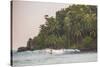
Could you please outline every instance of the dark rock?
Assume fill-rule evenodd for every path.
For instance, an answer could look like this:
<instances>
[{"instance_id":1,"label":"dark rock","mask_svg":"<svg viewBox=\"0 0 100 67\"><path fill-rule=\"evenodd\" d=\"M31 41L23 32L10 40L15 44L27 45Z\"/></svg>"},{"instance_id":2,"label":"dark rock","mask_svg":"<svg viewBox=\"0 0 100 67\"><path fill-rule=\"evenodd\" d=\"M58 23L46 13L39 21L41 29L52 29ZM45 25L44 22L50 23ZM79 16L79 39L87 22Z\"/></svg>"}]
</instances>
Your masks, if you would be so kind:
<instances>
[{"instance_id":1,"label":"dark rock","mask_svg":"<svg viewBox=\"0 0 100 67\"><path fill-rule=\"evenodd\" d=\"M33 48L33 42L31 38L30 37L27 43L27 49L30 50Z\"/></svg>"},{"instance_id":2,"label":"dark rock","mask_svg":"<svg viewBox=\"0 0 100 67\"><path fill-rule=\"evenodd\" d=\"M27 51L27 47L19 47L17 51L18 52Z\"/></svg>"}]
</instances>

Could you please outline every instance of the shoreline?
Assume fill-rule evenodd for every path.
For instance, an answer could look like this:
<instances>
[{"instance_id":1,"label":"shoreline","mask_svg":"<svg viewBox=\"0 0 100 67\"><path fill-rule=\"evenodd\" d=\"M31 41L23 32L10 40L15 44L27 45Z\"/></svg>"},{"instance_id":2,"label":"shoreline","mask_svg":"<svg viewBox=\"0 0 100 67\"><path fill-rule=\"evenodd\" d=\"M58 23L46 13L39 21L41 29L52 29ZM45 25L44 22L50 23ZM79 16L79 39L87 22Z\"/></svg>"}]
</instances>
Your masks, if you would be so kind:
<instances>
[{"instance_id":1,"label":"shoreline","mask_svg":"<svg viewBox=\"0 0 100 67\"><path fill-rule=\"evenodd\" d=\"M12 52L16 52L20 53L21 52L31 51L35 51L42 50L40 51L45 50L46 51L47 49L47 52L51 52L49 51L52 50L59 53L58 51L60 51L60 52L68 50L68 51L72 50L73 53L73 50L79 50L79 52L76 51L76 53L85 53L92 52L96 52L97 53L98 52L97 49L86 49L88 50L83 49L54 49L46 48L44 49L40 49L32 50L20 51L16 50L12 50Z\"/></svg>"}]
</instances>

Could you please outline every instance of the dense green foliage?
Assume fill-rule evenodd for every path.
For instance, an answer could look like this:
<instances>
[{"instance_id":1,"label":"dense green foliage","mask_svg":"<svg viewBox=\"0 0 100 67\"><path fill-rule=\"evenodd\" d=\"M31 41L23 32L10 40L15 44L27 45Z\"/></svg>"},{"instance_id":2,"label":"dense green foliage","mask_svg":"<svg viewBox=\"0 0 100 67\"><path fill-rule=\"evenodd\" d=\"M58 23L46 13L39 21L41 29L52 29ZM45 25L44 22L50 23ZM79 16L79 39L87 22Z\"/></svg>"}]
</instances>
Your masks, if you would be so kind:
<instances>
[{"instance_id":1,"label":"dense green foliage","mask_svg":"<svg viewBox=\"0 0 100 67\"><path fill-rule=\"evenodd\" d=\"M42 25L40 25L40 31L38 35L39 36L37 36L33 39L32 39L31 43L32 41L31 47L33 46L32 50L33 49L37 49L50 48L58 49L63 48L79 48L77 49L84 48L92 48L96 49L97 47L97 42L96 44L97 40L97 8L96 6L82 5L72 5L67 8L62 9L56 12L56 17L54 18L55 17L50 17L47 15L45 15L46 23Z\"/></svg>"}]
</instances>

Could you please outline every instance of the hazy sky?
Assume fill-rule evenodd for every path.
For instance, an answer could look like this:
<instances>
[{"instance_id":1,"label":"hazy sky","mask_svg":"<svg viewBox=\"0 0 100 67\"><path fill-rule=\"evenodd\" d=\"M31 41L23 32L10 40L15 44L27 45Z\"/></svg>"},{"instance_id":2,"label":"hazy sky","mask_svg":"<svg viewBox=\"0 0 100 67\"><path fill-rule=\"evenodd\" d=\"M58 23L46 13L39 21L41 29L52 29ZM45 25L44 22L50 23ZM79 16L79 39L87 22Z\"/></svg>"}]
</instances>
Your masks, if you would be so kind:
<instances>
[{"instance_id":1,"label":"hazy sky","mask_svg":"<svg viewBox=\"0 0 100 67\"><path fill-rule=\"evenodd\" d=\"M35 37L33 36L37 36L38 32L39 34L40 25L45 23L44 15L55 16L56 11L61 10L61 8L69 7L67 6L69 5L58 3L47 3L39 2L23 1L14 1L13 4L13 19L12 17L13 21L13 49L17 50L16 49L19 47L28 45L27 44L27 42L30 37L33 38Z\"/></svg>"}]
</instances>

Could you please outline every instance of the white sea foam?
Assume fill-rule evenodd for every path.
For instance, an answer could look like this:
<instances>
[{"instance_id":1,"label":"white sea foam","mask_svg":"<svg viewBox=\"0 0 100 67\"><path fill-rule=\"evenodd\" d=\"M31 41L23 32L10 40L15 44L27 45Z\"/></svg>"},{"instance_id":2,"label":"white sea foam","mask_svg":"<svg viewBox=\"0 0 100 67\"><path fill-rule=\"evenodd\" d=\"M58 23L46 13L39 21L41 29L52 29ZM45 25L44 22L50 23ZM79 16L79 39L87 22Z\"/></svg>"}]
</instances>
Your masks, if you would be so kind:
<instances>
[{"instance_id":1,"label":"white sea foam","mask_svg":"<svg viewBox=\"0 0 100 67\"><path fill-rule=\"evenodd\" d=\"M46 48L48 49L44 49L45 52L53 54L60 54L69 53L73 53L80 52L80 50L76 49L52 49Z\"/></svg>"}]
</instances>

